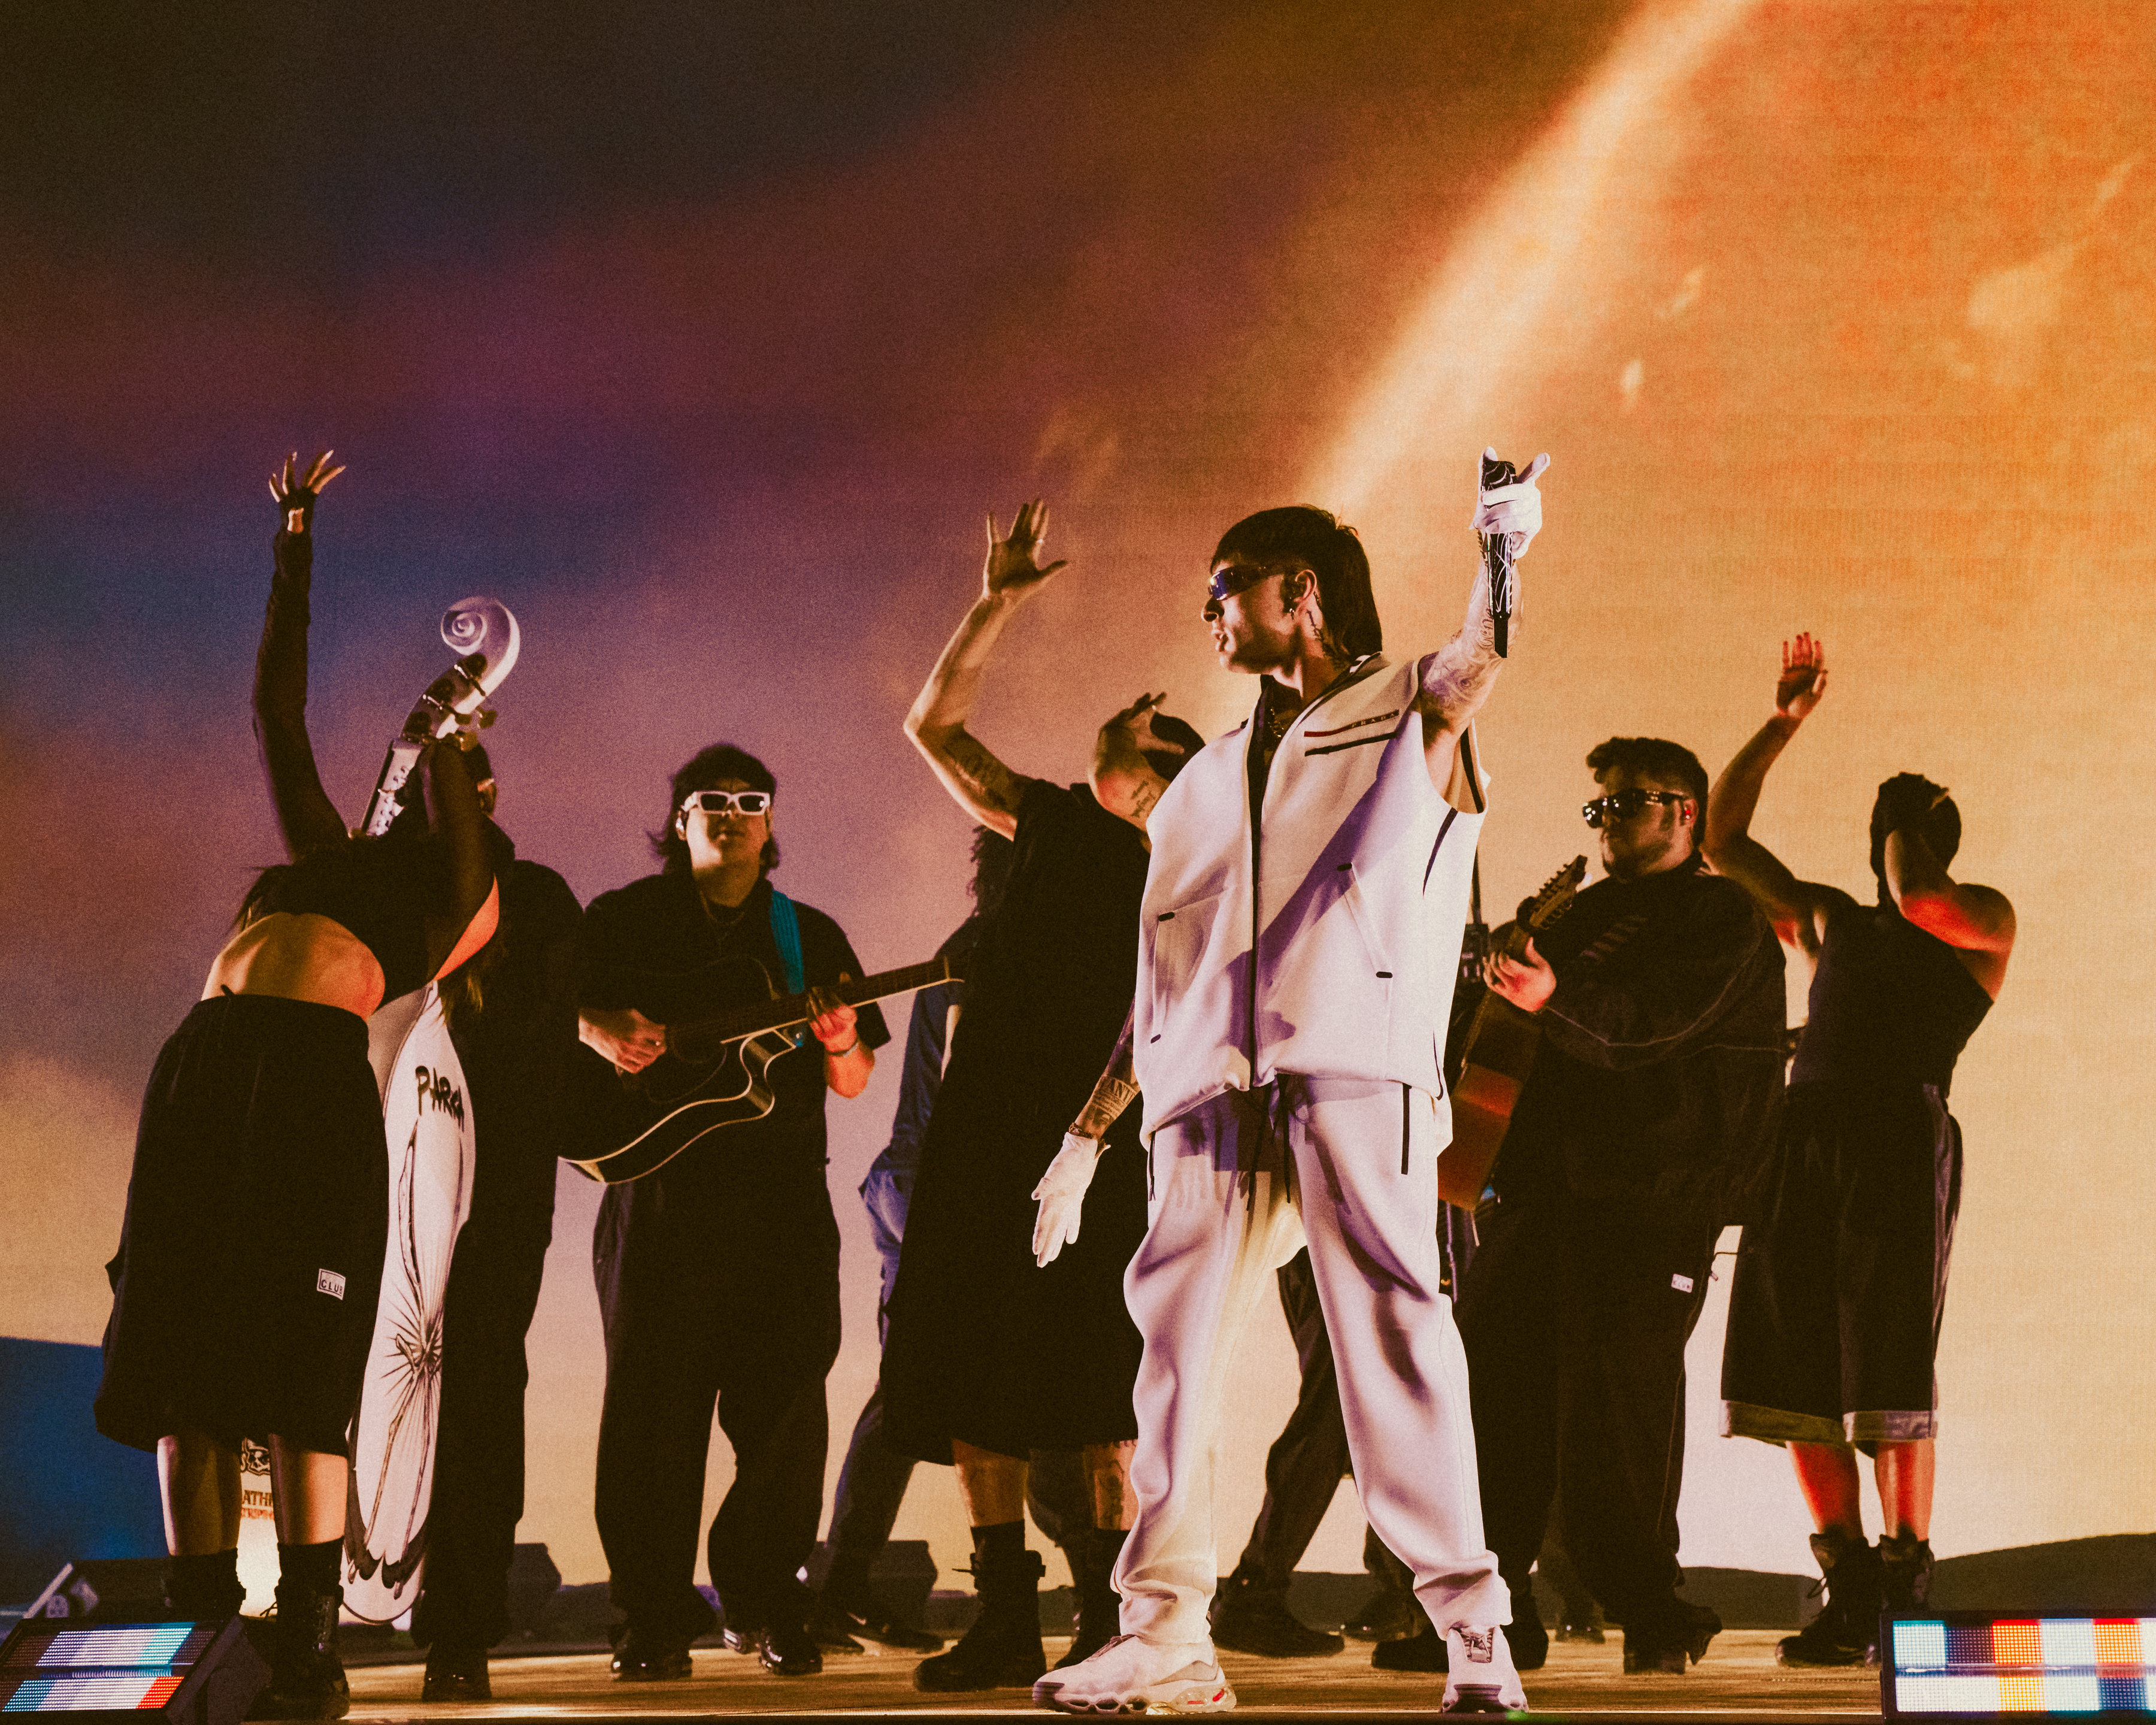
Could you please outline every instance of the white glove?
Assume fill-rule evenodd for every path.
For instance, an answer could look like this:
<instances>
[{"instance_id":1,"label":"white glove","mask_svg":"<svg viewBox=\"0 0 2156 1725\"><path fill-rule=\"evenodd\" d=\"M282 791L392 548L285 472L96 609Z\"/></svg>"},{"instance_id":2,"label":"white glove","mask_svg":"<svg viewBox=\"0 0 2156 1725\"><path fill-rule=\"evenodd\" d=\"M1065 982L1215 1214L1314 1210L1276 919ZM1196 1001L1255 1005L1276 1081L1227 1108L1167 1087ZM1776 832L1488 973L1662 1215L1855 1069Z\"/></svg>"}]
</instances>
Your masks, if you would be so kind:
<instances>
[{"instance_id":1,"label":"white glove","mask_svg":"<svg viewBox=\"0 0 2156 1725\"><path fill-rule=\"evenodd\" d=\"M1039 1204L1032 1243L1037 1266L1045 1267L1079 1236L1082 1201L1094 1175L1101 1147L1101 1140L1065 1133L1060 1149L1031 1195Z\"/></svg>"},{"instance_id":2,"label":"white glove","mask_svg":"<svg viewBox=\"0 0 2156 1725\"><path fill-rule=\"evenodd\" d=\"M1539 454L1514 483L1478 492L1478 504L1470 524L1477 533L1504 534L1515 559L1522 555L1543 524L1542 501L1535 482L1549 465L1550 456ZM1485 451L1486 459L1496 459L1495 448Z\"/></svg>"}]
</instances>

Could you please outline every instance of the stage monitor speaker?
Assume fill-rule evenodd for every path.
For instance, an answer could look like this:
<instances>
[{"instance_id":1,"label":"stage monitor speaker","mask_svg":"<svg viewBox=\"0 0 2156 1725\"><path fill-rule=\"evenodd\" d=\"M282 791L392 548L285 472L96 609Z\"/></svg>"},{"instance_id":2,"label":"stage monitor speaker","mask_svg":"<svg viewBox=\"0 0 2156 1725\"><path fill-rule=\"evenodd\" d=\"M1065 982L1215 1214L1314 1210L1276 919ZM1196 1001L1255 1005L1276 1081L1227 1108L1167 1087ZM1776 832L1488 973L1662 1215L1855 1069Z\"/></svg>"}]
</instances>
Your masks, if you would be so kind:
<instances>
[{"instance_id":1,"label":"stage monitor speaker","mask_svg":"<svg viewBox=\"0 0 2156 1725\"><path fill-rule=\"evenodd\" d=\"M1946 1611L1922 1616L1888 1616L1882 1620L1881 1710L1886 1716L1984 1717L2033 1714L2146 1714L2156 1712L2156 1618L2013 1615Z\"/></svg>"},{"instance_id":2,"label":"stage monitor speaker","mask_svg":"<svg viewBox=\"0 0 2156 1725\"><path fill-rule=\"evenodd\" d=\"M77 1559L64 1565L23 1614L26 1618L110 1621L140 1621L163 1616L169 1559L161 1557L137 1558Z\"/></svg>"},{"instance_id":3,"label":"stage monitor speaker","mask_svg":"<svg viewBox=\"0 0 2156 1725\"><path fill-rule=\"evenodd\" d=\"M75 1625L25 1618L0 1645L0 1713L64 1712L78 1720L170 1720L177 1725L237 1725L270 1676L268 1666L249 1643L241 1619Z\"/></svg>"}]
</instances>

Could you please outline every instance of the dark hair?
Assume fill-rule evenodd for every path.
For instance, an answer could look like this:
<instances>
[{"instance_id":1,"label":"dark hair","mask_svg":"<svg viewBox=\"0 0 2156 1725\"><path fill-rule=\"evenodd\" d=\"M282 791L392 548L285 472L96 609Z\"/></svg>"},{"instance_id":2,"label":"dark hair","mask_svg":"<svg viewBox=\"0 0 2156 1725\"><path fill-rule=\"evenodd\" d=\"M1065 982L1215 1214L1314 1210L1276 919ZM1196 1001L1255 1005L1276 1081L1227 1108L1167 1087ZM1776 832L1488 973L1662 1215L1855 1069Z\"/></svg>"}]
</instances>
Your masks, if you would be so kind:
<instances>
[{"instance_id":1,"label":"dark hair","mask_svg":"<svg viewBox=\"0 0 2156 1725\"><path fill-rule=\"evenodd\" d=\"M1944 794L1945 788L1916 773L1903 773L1892 777L1880 784L1870 823L1871 863L1883 905L1892 901L1885 869L1886 841L1890 831L1907 828L1918 831L1942 867L1949 862L1957 851L1962 834L1962 822L1958 806Z\"/></svg>"},{"instance_id":2,"label":"dark hair","mask_svg":"<svg viewBox=\"0 0 2156 1725\"><path fill-rule=\"evenodd\" d=\"M776 779L761 761L732 743L718 743L701 750L671 777L669 803L660 828L648 835L665 874L685 872L690 868L689 845L676 829L676 819L683 801L691 792L713 788L722 780L732 779L776 797ZM767 837L760 857L761 874L767 875L778 866L780 855L775 837Z\"/></svg>"},{"instance_id":3,"label":"dark hair","mask_svg":"<svg viewBox=\"0 0 2156 1725\"><path fill-rule=\"evenodd\" d=\"M1375 605L1368 557L1357 533L1327 511L1306 505L1265 510L1242 519L1225 532L1214 553L1213 564L1231 557L1286 568L1310 568L1316 576L1324 619L1324 644L1344 663L1382 649L1382 628Z\"/></svg>"},{"instance_id":4,"label":"dark hair","mask_svg":"<svg viewBox=\"0 0 2156 1725\"><path fill-rule=\"evenodd\" d=\"M485 745L475 742L464 751L474 788L495 778L495 772Z\"/></svg>"},{"instance_id":5,"label":"dark hair","mask_svg":"<svg viewBox=\"0 0 2156 1725\"><path fill-rule=\"evenodd\" d=\"M984 824L975 827L970 851L975 868L968 886L979 915L991 916L1000 904L1009 881L1015 853L1015 844Z\"/></svg>"},{"instance_id":6,"label":"dark hair","mask_svg":"<svg viewBox=\"0 0 2156 1725\"><path fill-rule=\"evenodd\" d=\"M1611 737L1590 751L1585 762L1599 784L1611 768L1626 769L1679 788L1695 803L1694 846L1704 819L1709 793L1709 779L1696 754L1682 746L1663 739L1644 737Z\"/></svg>"},{"instance_id":7,"label":"dark hair","mask_svg":"<svg viewBox=\"0 0 2156 1725\"><path fill-rule=\"evenodd\" d=\"M1185 765L1205 746L1205 738L1189 722L1156 711L1152 716L1150 727L1154 736L1165 742L1181 744L1183 751L1179 754L1168 749L1144 751L1146 762L1163 779L1172 783Z\"/></svg>"}]
</instances>

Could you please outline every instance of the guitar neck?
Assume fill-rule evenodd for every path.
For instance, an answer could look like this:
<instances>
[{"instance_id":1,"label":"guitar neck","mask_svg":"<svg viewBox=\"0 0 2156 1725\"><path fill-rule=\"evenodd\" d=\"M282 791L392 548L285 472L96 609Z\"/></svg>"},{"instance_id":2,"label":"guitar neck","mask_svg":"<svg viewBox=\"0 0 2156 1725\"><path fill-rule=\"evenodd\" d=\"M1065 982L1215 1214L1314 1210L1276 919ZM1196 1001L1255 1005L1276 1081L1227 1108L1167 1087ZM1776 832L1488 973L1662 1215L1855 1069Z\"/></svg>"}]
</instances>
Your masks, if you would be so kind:
<instances>
[{"instance_id":1,"label":"guitar neck","mask_svg":"<svg viewBox=\"0 0 2156 1725\"><path fill-rule=\"evenodd\" d=\"M805 993L771 999L671 1027L675 1036L721 1042L806 1022L812 1015ZM919 965L885 972L861 979L830 985L828 990L850 1005L858 1005L952 981L958 973L950 960L940 957Z\"/></svg>"},{"instance_id":2,"label":"guitar neck","mask_svg":"<svg viewBox=\"0 0 2156 1725\"><path fill-rule=\"evenodd\" d=\"M1570 908L1585 871L1587 860L1582 855L1554 875L1541 889L1525 915L1519 918L1504 942L1505 955L1517 961L1524 959L1527 943L1562 918Z\"/></svg>"}]
</instances>

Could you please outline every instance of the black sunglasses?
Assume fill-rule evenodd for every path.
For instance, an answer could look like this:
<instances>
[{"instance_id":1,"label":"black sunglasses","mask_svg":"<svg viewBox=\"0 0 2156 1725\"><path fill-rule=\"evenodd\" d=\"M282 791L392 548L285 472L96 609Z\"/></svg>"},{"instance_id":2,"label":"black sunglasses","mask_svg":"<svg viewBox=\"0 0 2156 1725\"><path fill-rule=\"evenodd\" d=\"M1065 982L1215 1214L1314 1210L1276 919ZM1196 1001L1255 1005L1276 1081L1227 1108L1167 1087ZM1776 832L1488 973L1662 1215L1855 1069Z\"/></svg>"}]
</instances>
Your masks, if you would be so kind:
<instances>
[{"instance_id":1,"label":"black sunglasses","mask_svg":"<svg viewBox=\"0 0 2156 1725\"><path fill-rule=\"evenodd\" d=\"M1599 829L1608 824L1628 820L1651 804L1678 804L1691 800L1684 794L1666 791L1626 788L1589 801L1583 805L1583 816L1589 828Z\"/></svg>"},{"instance_id":2,"label":"black sunglasses","mask_svg":"<svg viewBox=\"0 0 2156 1725\"><path fill-rule=\"evenodd\" d=\"M1210 600L1215 603L1248 589L1271 576L1289 572L1291 566L1240 564L1229 566L1214 571L1209 580L1207 590Z\"/></svg>"}]
</instances>

